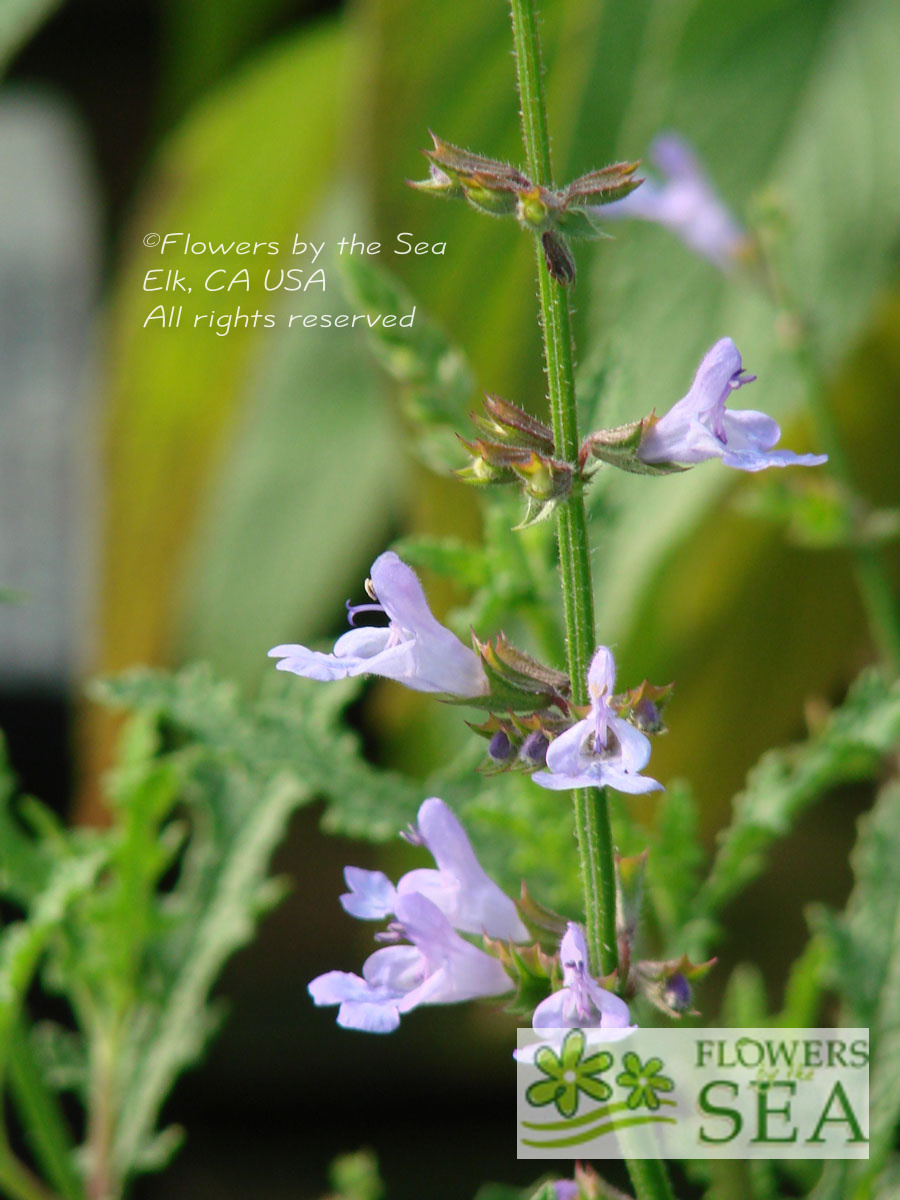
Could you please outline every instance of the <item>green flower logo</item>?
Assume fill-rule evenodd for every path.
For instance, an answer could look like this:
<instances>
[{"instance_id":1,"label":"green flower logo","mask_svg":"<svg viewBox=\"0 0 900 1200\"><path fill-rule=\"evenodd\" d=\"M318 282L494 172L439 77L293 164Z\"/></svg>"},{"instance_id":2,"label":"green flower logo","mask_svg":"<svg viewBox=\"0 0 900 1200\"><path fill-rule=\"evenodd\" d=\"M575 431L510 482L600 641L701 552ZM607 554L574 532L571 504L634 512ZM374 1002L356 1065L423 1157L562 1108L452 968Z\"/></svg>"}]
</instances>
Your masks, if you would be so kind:
<instances>
[{"instance_id":1,"label":"green flower logo","mask_svg":"<svg viewBox=\"0 0 900 1200\"><path fill-rule=\"evenodd\" d=\"M628 1051L623 1057L624 1070L615 1078L618 1085L631 1089L626 1100L627 1107L633 1110L643 1107L653 1110L659 1109L661 1102L657 1093L671 1092L674 1088L673 1080L659 1073L663 1066L662 1060L656 1057L650 1059L643 1065L638 1055Z\"/></svg>"},{"instance_id":2,"label":"green flower logo","mask_svg":"<svg viewBox=\"0 0 900 1200\"><path fill-rule=\"evenodd\" d=\"M553 1103L563 1117L572 1117L577 1110L580 1091L598 1101L606 1101L612 1094L611 1086L598 1077L612 1065L612 1055L604 1050L584 1058L586 1040L582 1030L572 1030L566 1035L559 1056L548 1046L541 1047L535 1057L535 1064L548 1078L531 1084L525 1093L528 1103L537 1107Z\"/></svg>"}]
</instances>

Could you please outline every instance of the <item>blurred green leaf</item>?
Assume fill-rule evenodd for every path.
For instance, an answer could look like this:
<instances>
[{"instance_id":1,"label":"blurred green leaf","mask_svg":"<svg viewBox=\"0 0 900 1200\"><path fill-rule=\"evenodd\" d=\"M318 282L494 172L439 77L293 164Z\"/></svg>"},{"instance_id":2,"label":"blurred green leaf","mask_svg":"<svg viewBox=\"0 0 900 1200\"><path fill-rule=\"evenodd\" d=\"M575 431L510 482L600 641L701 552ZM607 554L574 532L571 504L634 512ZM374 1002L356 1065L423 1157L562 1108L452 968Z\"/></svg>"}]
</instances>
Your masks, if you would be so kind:
<instances>
[{"instance_id":1,"label":"blurred green leaf","mask_svg":"<svg viewBox=\"0 0 900 1200\"><path fill-rule=\"evenodd\" d=\"M104 861L105 855L99 847L83 856L73 855L56 862L48 883L31 904L25 918L7 925L0 936L0 1074L5 1066L11 1033L42 954L49 940L65 918L70 908L92 885Z\"/></svg>"},{"instance_id":2,"label":"blurred green leaf","mask_svg":"<svg viewBox=\"0 0 900 1200\"><path fill-rule=\"evenodd\" d=\"M379 1173L377 1159L374 1153L368 1150L362 1150L355 1153L343 1155L334 1160L329 1170L330 1181L337 1194L332 1200L381 1200L385 1193L385 1189Z\"/></svg>"},{"instance_id":3,"label":"blurred green leaf","mask_svg":"<svg viewBox=\"0 0 900 1200\"><path fill-rule=\"evenodd\" d=\"M844 914L838 917L820 910L816 922L830 948L828 978L842 1000L844 1024L869 1028L871 1047L869 1111L870 1149L868 1163L830 1163L815 1197L838 1196L861 1200L869 1198L894 1145L900 1114L900 873L896 870L900 854L900 786L895 780L883 789L874 808L860 823L860 836L852 857L856 883Z\"/></svg>"},{"instance_id":4,"label":"blurred green leaf","mask_svg":"<svg viewBox=\"0 0 900 1200\"><path fill-rule=\"evenodd\" d=\"M826 477L804 477L800 480L768 479L752 490L745 490L739 498L740 511L771 521L783 527L791 541L800 546L817 549L863 545L874 545L895 539L900 535L900 510L871 509L857 498L847 497L834 482Z\"/></svg>"},{"instance_id":5,"label":"blurred green leaf","mask_svg":"<svg viewBox=\"0 0 900 1200\"><path fill-rule=\"evenodd\" d=\"M748 777L746 789L735 798L733 823L721 834L719 848L710 874L696 900L700 911L716 911L757 875L765 866L765 852L773 840L787 832L798 815L827 790L844 783L877 778L887 756L895 749L900 733L900 683L889 681L875 668L861 675L852 686L843 704L831 713L821 728L815 731L807 742L766 753Z\"/></svg>"},{"instance_id":6,"label":"blurred green leaf","mask_svg":"<svg viewBox=\"0 0 900 1200\"><path fill-rule=\"evenodd\" d=\"M59 6L61 0L5 0L0 7L0 74L1 76L17 52L40 26Z\"/></svg>"},{"instance_id":7,"label":"blurred green leaf","mask_svg":"<svg viewBox=\"0 0 900 1200\"><path fill-rule=\"evenodd\" d=\"M825 939L814 935L807 943L803 951L791 967L787 982L782 1010L776 1019L775 1024L785 1028L811 1028L816 1027L821 1011L826 969L829 959L829 952Z\"/></svg>"},{"instance_id":8,"label":"blurred green leaf","mask_svg":"<svg viewBox=\"0 0 900 1200\"><path fill-rule=\"evenodd\" d=\"M344 286L356 310L372 314L407 314L417 310L412 331L379 324L368 331L368 340L375 356L390 376L399 384L406 414L414 429L416 448L428 465L442 473L461 460L455 432L460 432L460 412L473 401L475 382L465 357L415 302L413 296L392 273L368 259L351 257L341 262Z\"/></svg>"},{"instance_id":9,"label":"blurred green leaf","mask_svg":"<svg viewBox=\"0 0 900 1200\"><path fill-rule=\"evenodd\" d=\"M492 1183L488 1183L479 1188L474 1200L521 1200L530 1193L526 1190L512 1187L508 1185Z\"/></svg>"},{"instance_id":10,"label":"blurred green leaf","mask_svg":"<svg viewBox=\"0 0 900 1200\"><path fill-rule=\"evenodd\" d=\"M407 563L417 569L426 569L436 574L444 576L467 588L487 587L491 581L491 553L487 548L470 544L454 538L442 538L425 535L411 535L394 543L395 552Z\"/></svg>"},{"instance_id":11,"label":"blurred green leaf","mask_svg":"<svg viewBox=\"0 0 900 1200\"><path fill-rule=\"evenodd\" d=\"M251 290L218 295L202 292L202 280L214 267L234 272L255 260L230 254L211 258L162 257L158 249L145 249L140 242L145 233L189 232L196 242L275 241L292 249L295 234L306 237L333 182L339 158L339 132L348 72L352 70L346 39L338 29L324 25L282 43L250 65L220 91L207 98L169 138L152 168L125 236L111 301L111 380L106 575L101 591L105 605L103 661L107 668L160 659L172 650L173 612L186 541L196 526L198 508L212 474L228 465L225 451L239 404L249 399L274 345L271 328L235 328L224 337L205 327L191 328L189 312L220 312L271 310L272 300L262 283L265 267L309 265L291 257L268 258L251 275ZM181 328L141 327L159 294L141 291L145 271L176 265L191 274L192 296L184 297L187 316ZM302 524L303 473L293 476L294 489L279 501ZM308 414L323 403L317 388L306 394L295 376L296 405ZM285 125L275 114L316 110L317 119ZM278 587L278 562L292 547L277 545L272 588Z\"/></svg>"},{"instance_id":12,"label":"blurred green leaf","mask_svg":"<svg viewBox=\"0 0 900 1200\"><path fill-rule=\"evenodd\" d=\"M722 1002L720 1020L724 1028L742 1028L765 1027L769 1022L769 1008L765 980L762 972L756 964L743 963L735 967L728 979Z\"/></svg>"},{"instance_id":13,"label":"blurred green leaf","mask_svg":"<svg viewBox=\"0 0 900 1200\"><path fill-rule=\"evenodd\" d=\"M27 833L17 815L14 805L16 794L16 782L8 760L5 741L0 733L0 893L20 906L28 906L45 889L54 866L54 856L49 847L38 842Z\"/></svg>"},{"instance_id":14,"label":"blurred green leaf","mask_svg":"<svg viewBox=\"0 0 900 1200\"><path fill-rule=\"evenodd\" d=\"M685 945L678 939L695 914L695 903L706 856L699 837L699 822L696 801L689 787L684 782L677 782L669 787L659 803L654 832L654 838L648 864L649 889L655 911L662 927L666 952L698 953L693 943Z\"/></svg>"},{"instance_id":15,"label":"blurred green leaf","mask_svg":"<svg viewBox=\"0 0 900 1200\"><path fill-rule=\"evenodd\" d=\"M295 781L306 800L321 796L329 802L322 824L330 831L379 841L395 837L413 817L424 796L421 786L392 772L378 771L361 758L358 738L339 723L344 707L360 693L361 679L323 685L272 672L259 700L246 704L234 684L221 682L205 667L189 667L173 675L141 668L95 685L95 695L108 705L153 713L179 741L203 749L217 761L235 763L249 782L278 775Z\"/></svg>"},{"instance_id":16,"label":"blurred green leaf","mask_svg":"<svg viewBox=\"0 0 900 1200\"><path fill-rule=\"evenodd\" d=\"M186 547L187 558L179 616L178 656L205 660L239 682L253 684L273 668L264 655L269 646L298 636L305 642L344 618L342 602L351 590L361 588L371 546L385 538L407 478L407 458L389 408L384 383L372 368L362 331L295 327L271 330L265 361L259 363L241 401L241 415ZM333 247L342 232L355 223L352 205L333 200L329 213L316 222L317 240ZM337 287L325 292L305 293L295 307L308 316L347 310ZM330 281L336 277L338 258L327 249L319 259Z\"/></svg>"}]
</instances>

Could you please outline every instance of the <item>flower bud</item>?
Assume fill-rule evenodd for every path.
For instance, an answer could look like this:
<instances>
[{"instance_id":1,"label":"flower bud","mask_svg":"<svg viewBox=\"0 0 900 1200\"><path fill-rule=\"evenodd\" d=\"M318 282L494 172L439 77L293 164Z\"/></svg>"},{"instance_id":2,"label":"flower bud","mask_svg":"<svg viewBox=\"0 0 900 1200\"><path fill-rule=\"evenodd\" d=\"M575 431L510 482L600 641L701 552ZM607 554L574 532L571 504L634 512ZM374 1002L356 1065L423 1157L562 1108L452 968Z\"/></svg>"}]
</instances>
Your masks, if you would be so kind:
<instances>
[{"instance_id":1,"label":"flower bud","mask_svg":"<svg viewBox=\"0 0 900 1200\"><path fill-rule=\"evenodd\" d=\"M632 178L640 163L636 161L629 163L616 163L584 175L571 182L563 191L563 198L567 208L582 206L594 206L606 204L622 199L640 186L643 180Z\"/></svg>"},{"instance_id":2,"label":"flower bud","mask_svg":"<svg viewBox=\"0 0 900 1200\"><path fill-rule=\"evenodd\" d=\"M545 734L539 731L534 731L526 737L520 749L520 758L537 766L543 766L546 761L546 756L549 745L549 740Z\"/></svg>"},{"instance_id":3,"label":"flower bud","mask_svg":"<svg viewBox=\"0 0 900 1200\"><path fill-rule=\"evenodd\" d=\"M676 972L667 980L664 993L664 999L669 1008L677 1013L682 1014L690 1011L692 1002L692 989L690 984L683 974Z\"/></svg>"},{"instance_id":4,"label":"flower bud","mask_svg":"<svg viewBox=\"0 0 900 1200\"><path fill-rule=\"evenodd\" d=\"M510 461L511 468L523 481L526 494L540 501L556 500L568 494L571 489L574 470L569 464L532 452L529 458L524 461Z\"/></svg>"},{"instance_id":5,"label":"flower bud","mask_svg":"<svg viewBox=\"0 0 900 1200\"><path fill-rule=\"evenodd\" d=\"M554 441L552 431L547 425L516 405L493 394L486 394L484 400L485 415L472 413L472 420L479 429L490 437L506 444L534 450L552 455L554 450Z\"/></svg>"},{"instance_id":6,"label":"flower bud","mask_svg":"<svg viewBox=\"0 0 900 1200\"><path fill-rule=\"evenodd\" d=\"M574 283L576 278L576 269L574 261L563 239L552 232L548 231L542 234L541 240L547 268L552 278L561 285L566 286Z\"/></svg>"},{"instance_id":7,"label":"flower bud","mask_svg":"<svg viewBox=\"0 0 900 1200\"><path fill-rule=\"evenodd\" d=\"M509 737L504 730L498 729L491 738L488 748L488 753L491 759L497 762L504 762L509 759L513 751L513 747Z\"/></svg>"}]
</instances>

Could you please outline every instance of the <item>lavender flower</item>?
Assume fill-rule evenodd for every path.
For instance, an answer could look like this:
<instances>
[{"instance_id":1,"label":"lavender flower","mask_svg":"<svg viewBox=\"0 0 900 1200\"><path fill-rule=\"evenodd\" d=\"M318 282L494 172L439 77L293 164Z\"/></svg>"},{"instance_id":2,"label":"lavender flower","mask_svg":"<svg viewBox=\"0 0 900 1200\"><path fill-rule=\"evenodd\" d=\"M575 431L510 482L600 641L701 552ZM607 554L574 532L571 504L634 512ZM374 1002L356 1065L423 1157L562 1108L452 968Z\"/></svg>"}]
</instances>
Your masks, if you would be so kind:
<instances>
[{"instance_id":1,"label":"lavender flower","mask_svg":"<svg viewBox=\"0 0 900 1200\"><path fill-rule=\"evenodd\" d=\"M319 653L297 644L279 645L269 651L269 657L280 658L277 668L318 680L327 681L363 674L375 674L401 682L414 690L468 697L484 695L490 688L478 656L433 617L416 574L394 552L386 552L377 558L371 569L371 580L366 584L374 603L347 607L351 623L357 612L372 611L385 613L390 621L387 628L355 628L338 638L332 654Z\"/></svg>"},{"instance_id":2,"label":"lavender flower","mask_svg":"<svg viewBox=\"0 0 900 1200\"><path fill-rule=\"evenodd\" d=\"M382 872L349 867L344 870L350 892L339 897L344 910L360 919L380 919L396 912L399 898L417 893L427 897L457 930L520 942L528 939L528 931L519 917L514 903L484 871L459 820L441 799L431 798L423 802L418 813L418 826L410 839L422 843L435 859L437 869L415 869L404 875L395 888Z\"/></svg>"},{"instance_id":3,"label":"lavender flower","mask_svg":"<svg viewBox=\"0 0 900 1200\"><path fill-rule=\"evenodd\" d=\"M364 963L362 976L334 970L316 978L308 986L316 1006L339 1004L337 1023L343 1027L378 1033L391 1032L399 1026L401 1015L423 1004L456 1003L479 997L500 995L512 989L510 979L498 961L459 936L439 909L425 896L415 893L397 897L395 935L407 938L411 945L391 945L375 951Z\"/></svg>"},{"instance_id":4,"label":"lavender flower","mask_svg":"<svg viewBox=\"0 0 900 1200\"><path fill-rule=\"evenodd\" d=\"M563 974L563 987L541 1002L534 1011L532 1024L535 1031L575 1028L603 1029L607 1041L619 1040L632 1032L637 1026L631 1023L628 1007L623 1000L600 986L588 973L588 957L583 931L577 924L570 922L560 944L560 958Z\"/></svg>"},{"instance_id":5,"label":"lavender flower","mask_svg":"<svg viewBox=\"0 0 900 1200\"><path fill-rule=\"evenodd\" d=\"M650 158L664 176L662 183L648 177L640 187L622 199L598 208L596 214L600 218L635 218L650 221L668 228L690 248L710 260L721 269L727 269L741 254L749 243L747 235L721 200L689 144L675 133L658 136L650 148Z\"/></svg>"},{"instance_id":6,"label":"lavender flower","mask_svg":"<svg viewBox=\"0 0 900 1200\"><path fill-rule=\"evenodd\" d=\"M706 354L699 367L689 392L662 418L647 425L637 451L638 458L647 463L669 462L690 465L716 457L721 458L725 465L747 471L792 465L816 466L828 461L826 455L798 455L790 451L772 449L780 438L780 428L774 420L763 413L751 410L727 412L726 403L732 392L756 378L744 372L739 351L730 338L721 338Z\"/></svg>"},{"instance_id":7,"label":"lavender flower","mask_svg":"<svg viewBox=\"0 0 900 1200\"><path fill-rule=\"evenodd\" d=\"M661 789L661 783L640 774L650 759L650 743L646 736L616 714L610 702L615 680L615 664L609 648L600 647L595 654L588 671L588 687L590 695L590 714L554 739L547 752L547 770L535 773L531 778L538 784L553 791L586 787L610 787L621 792L640 793Z\"/></svg>"}]
</instances>

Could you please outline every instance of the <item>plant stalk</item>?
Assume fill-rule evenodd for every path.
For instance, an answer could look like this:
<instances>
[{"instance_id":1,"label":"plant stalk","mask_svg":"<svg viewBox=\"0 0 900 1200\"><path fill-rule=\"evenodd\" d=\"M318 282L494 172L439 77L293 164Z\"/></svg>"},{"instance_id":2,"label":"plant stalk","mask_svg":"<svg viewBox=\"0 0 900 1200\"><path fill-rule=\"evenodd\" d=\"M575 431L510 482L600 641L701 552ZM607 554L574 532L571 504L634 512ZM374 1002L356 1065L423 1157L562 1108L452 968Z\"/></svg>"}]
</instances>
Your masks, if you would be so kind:
<instances>
[{"instance_id":1,"label":"plant stalk","mask_svg":"<svg viewBox=\"0 0 900 1200\"><path fill-rule=\"evenodd\" d=\"M574 792L575 823L581 864L588 944L594 970L607 975L616 969L618 959L615 923L615 885L612 838L605 790L587 789ZM567 640L567 656L574 703L581 705L588 702L586 675L595 648L592 584L584 499L578 483L557 509L557 526ZM573 351L569 308L565 290L550 277L539 241L536 250L545 362L556 457L575 463L579 444L574 382ZM547 187L552 183L549 144L534 0L511 0L512 20L528 173L534 182Z\"/></svg>"},{"instance_id":2,"label":"plant stalk","mask_svg":"<svg viewBox=\"0 0 900 1200\"><path fill-rule=\"evenodd\" d=\"M613 842L605 789L590 788L574 791L574 809L584 895L588 945L593 970L608 974L618 966ZM567 639L567 656L574 704L587 703L587 670L595 648L593 594L585 509L582 488L577 483L558 506L557 525ZM540 243L536 242L537 264L545 362L556 457L576 463L579 446L570 315L566 290L550 277ZM510 0L523 132L528 170L532 182L542 186L553 186L535 0ZM673 1200L666 1169L662 1162L639 1160L627 1163L638 1200Z\"/></svg>"}]
</instances>

